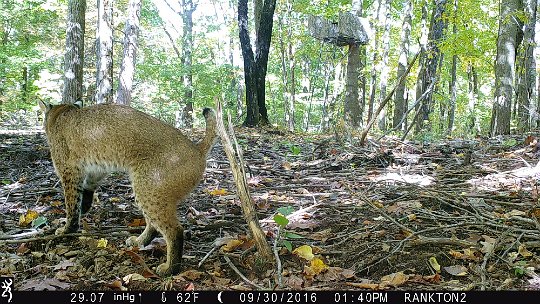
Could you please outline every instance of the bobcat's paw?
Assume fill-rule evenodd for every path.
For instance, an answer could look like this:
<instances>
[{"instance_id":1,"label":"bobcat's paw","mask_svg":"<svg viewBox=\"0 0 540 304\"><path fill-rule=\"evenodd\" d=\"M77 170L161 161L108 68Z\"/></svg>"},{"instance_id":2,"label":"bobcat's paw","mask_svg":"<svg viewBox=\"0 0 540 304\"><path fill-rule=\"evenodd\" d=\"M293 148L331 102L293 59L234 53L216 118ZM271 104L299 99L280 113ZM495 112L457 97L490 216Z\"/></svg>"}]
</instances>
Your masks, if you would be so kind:
<instances>
[{"instance_id":1,"label":"bobcat's paw","mask_svg":"<svg viewBox=\"0 0 540 304\"><path fill-rule=\"evenodd\" d=\"M168 263L163 263L159 265L158 266L156 269L156 274L161 277L165 277L171 275L172 273L172 267L170 267Z\"/></svg>"},{"instance_id":2,"label":"bobcat's paw","mask_svg":"<svg viewBox=\"0 0 540 304\"><path fill-rule=\"evenodd\" d=\"M55 231L55 235L61 235L65 234L65 229L66 231L65 227L59 227L61 228L57 228Z\"/></svg>"},{"instance_id":3,"label":"bobcat's paw","mask_svg":"<svg viewBox=\"0 0 540 304\"><path fill-rule=\"evenodd\" d=\"M177 263L172 265L172 266L168 263L170 262L166 262L161 264L156 268L156 274L161 277L164 277L176 274L176 273L180 272L181 267L181 263Z\"/></svg>"},{"instance_id":4,"label":"bobcat's paw","mask_svg":"<svg viewBox=\"0 0 540 304\"><path fill-rule=\"evenodd\" d=\"M130 247L140 247L139 240L138 242L138 237L134 236L130 236L126 241L126 245Z\"/></svg>"},{"instance_id":5,"label":"bobcat's paw","mask_svg":"<svg viewBox=\"0 0 540 304\"><path fill-rule=\"evenodd\" d=\"M56 229L55 232L56 235L62 235L72 233L76 233L78 230L78 225L74 225L66 223L64 226Z\"/></svg>"}]
</instances>

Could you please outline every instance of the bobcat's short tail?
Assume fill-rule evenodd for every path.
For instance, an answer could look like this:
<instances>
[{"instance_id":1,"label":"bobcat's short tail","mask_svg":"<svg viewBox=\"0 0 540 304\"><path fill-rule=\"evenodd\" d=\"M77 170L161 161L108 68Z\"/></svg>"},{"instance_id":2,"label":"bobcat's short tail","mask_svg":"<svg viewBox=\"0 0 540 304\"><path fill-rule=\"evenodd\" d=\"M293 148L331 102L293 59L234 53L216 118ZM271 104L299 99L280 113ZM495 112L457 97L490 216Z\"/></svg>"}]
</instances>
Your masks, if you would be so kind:
<instances>
[{"instance_id":1,"label":"bobcat's short tail","mask_svg":"<svg viewBox=\"0 0 540 304\"><path fill-rule=\"evenodd\" d=\"M213 145L215 140L216 134L216 115L213 109L207 108L203 108L203 116L205 117L206 125L206 132L204 138L197 144L202 153L208 153L210 149Z\"/></svg>"}]
</instances>

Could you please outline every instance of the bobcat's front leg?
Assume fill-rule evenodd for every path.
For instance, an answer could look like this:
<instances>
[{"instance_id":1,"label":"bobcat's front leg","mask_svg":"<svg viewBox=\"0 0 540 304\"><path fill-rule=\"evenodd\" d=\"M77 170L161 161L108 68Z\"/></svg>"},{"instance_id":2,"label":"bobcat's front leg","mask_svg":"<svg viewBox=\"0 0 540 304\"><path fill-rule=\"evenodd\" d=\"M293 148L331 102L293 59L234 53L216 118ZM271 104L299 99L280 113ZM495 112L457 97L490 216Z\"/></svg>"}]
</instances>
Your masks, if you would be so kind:
<instances>
[{"instance_id":1,"label":"bobcat's front leg","mask_svg":"<svg viewBox=\"0 0 540 304\"><path fill-rule=\"evenodd\" d=\"M79 169L66 169L68 168L58 171L64 189L64 193L66 216L66 222L65 226L56 230L56 235L76 232L79 228L80 208L80 202L81 202L83 193L82 184L83 179Z\"/></svg>"}]
</instances>

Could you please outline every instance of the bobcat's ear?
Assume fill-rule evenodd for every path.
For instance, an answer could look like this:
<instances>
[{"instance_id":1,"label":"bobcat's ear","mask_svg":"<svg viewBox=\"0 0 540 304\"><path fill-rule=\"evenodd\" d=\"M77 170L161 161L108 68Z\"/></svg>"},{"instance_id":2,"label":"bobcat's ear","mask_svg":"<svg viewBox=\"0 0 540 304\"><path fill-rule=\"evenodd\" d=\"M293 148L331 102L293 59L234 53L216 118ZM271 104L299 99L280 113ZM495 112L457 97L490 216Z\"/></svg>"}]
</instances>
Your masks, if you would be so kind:
<instances>
[{"instance_id":1,"label":"bobcat's ear","mask_svg":"<svg viewBox=\"0 0 540 304\"><path fill-rule=\"evenodd\" d=\"M81 100L77 101L73 104L73 105L80 109L83 107L83 101Z\"/></svg>"},{"instance_id":2,"label":"bobcat's ear","mask_svg":"<svg viewBox=\"0 0 540 304\"><path fill-rule=\"evenodd\" d=\"M50 103L40 100L39 99L38 103L41 110L42 111L46 113L47 112L51 109L52 109L53 106Z\"/></svg>"}]
</instances>

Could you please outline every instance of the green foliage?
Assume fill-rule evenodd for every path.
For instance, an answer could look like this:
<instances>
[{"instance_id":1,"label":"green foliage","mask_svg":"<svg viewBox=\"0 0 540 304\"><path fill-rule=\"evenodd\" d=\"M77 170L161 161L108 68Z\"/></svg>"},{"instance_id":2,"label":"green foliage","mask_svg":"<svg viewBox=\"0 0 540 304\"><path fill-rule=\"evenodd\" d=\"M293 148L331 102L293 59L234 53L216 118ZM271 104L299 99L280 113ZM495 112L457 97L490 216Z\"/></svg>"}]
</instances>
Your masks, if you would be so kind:
<instances>
[{"instance_id":1,"label":"green foliage","mask_svg":"<svg viewBox=\"0 0 540 304\"><path fill-rule=\"evenodd\" d=\"M287 239L299 239L304 238L303 236L284 230L290 221L286 217L294 212L294 208L290 206L281 207L276 210L277 213L274 216L274 221L278 226L278 238L276 241L284 246L292 253L292 243Z\"/></svg>"},{"instance_id":2,"label":"green foliage","mask_svg":"<svg viewBox=\"0 0 540 304\"><path fill-rule=\"evenodd\" d=\"M47 79L43 79L48 75L58 72L57 64L63 59L63 53L58 51L56 45L62 38L65 31L60 25L62 21L62 2L51 0L2 0L0 14L0 96L3 100L0 104L0 111L14 111L20 109L30 109L35 103L35 95L40 95L45 98L57 97L38 94L45 89L40 84L44 84Z\"/></svg>"},{"instance_id":3,"label":"green foliage","mask_svg":"<svg viewBox=\"0 0 540 304\"><path fill-rule=\"evenodd\" d=\"M294 212L294 208L290 206L285 206L287 207L279 207L277 210L277 212L285 216L287 216L293 213Z\"/></svg>"},{"instance_id":4,"label":"green foliage","mask_svg":"<svg viewBox=\"0 0 540 304\"><path fill-rule=\"evenodd\" d=\"M179 12L174 12L163 3L143 1L133 100L133 106L171 123L175 123L176 117L186 104L184 78L190 71L193 75L193 102L196 115L203 106L213 106L214 96L224 98L224 107L239 121L238 104L243 104L243 64L239 49L238 28L235 10L237 2L211 0L199 4L194 15L194 35L193 64L189 72L182 61L182 28L181 11L176 2L172 3ZM335 129L333 125L343 114L344 81L348 49L317 40L310 36L307 27L308 15L316 15L335 21L340 13L351 10L351 0L289 0L277 2L266 84L266 103L271 124L286 128L284 100L290 100L294 90L294 131L327 131ZM454 1L448 1L443 19L449 24L443 39L436 44L444 55L434 94L433 112L428 125L419 135L412 132L409 136L426 140L434 140L447 135L448 116L444 109L449 107L450 93L447 85L451 79L451 60L454 55L458 57L456 111L453 136L475 136L476 128L471 128L471 118L475 117L480 131L485 133L489 128L494 82L493 63L495 58L498 21L498 3L487 0L464 0L458 2L458 12L454 15ZM67 0L2 0L0 12L0 114L31 108L35 103L36 97L55 102L60 100L62 88L63 62ZM389 76L387 92L395 85L402 30L403 1L391 1L390 18L392 22L390 29ZM95 2L87 2L84 86L90 98L93 94L91 87L95 85ZM121 43L128 0L115 1L115 17L113 62L115 78L122 53ZM434 1L413 1L410 57L416 53L421 32L422 5L426 4L427 22L429 27ZM366 98L365 119L370 91L370 72L380 59L373 60L374 46L369 43L366 47L367 59L363 71L366 78ZM468 70L471 66L476 69L479 90L474 109L469 108ZM414 92L419 70L418 62L406 79L410 107L414 101ZM378 1L364 0L363 13L370 23L375 21ZM294 145L288 145L291 155L299 155L302 150ZM514 16L525 22L530 17L519 11ZM391 101L386 113L388 122L393 108ZM379 101L379 82L375 88L375 99ZM330 122L324 130L320 122L326 119ZM410 111L408 122L412 120L415 111ZM117 79L113 79L113 90L117 85ZM452 29L454 25L458 28L455 34Z\"/></svg>"},{"instance_id":5,"label":"green foliage","mask_svg":"<svg viewBox=\"0 0 540 304\"><path fill-rule=\"evenodd\" d=\"M527 266L525 261L519 261L514 264L514 275L518 277L523 277L525 274L526 270L526 266Z\"/></svg>"},{"instance_id":6,"label":"green foliage","mask_svg":"<svg viewBox=\"0 0 540 304\"><path fill-rule=\"evenodd\" d=\"M289 223L289 220L282 214L279 213L274 216L274 220L276 223L277 224L283 228Z\"/></svg>"},{"instance_id":7,"label":"green foliage","mask_svg":"<svg viewBox=\"0 0 540 304\"><path fill-rule=\"evenodd\" d=\"M296 156L300 154L301 152L301 148L295 145L291 145L290 148L291 153Z\"/></svg>"}]
</instances>

